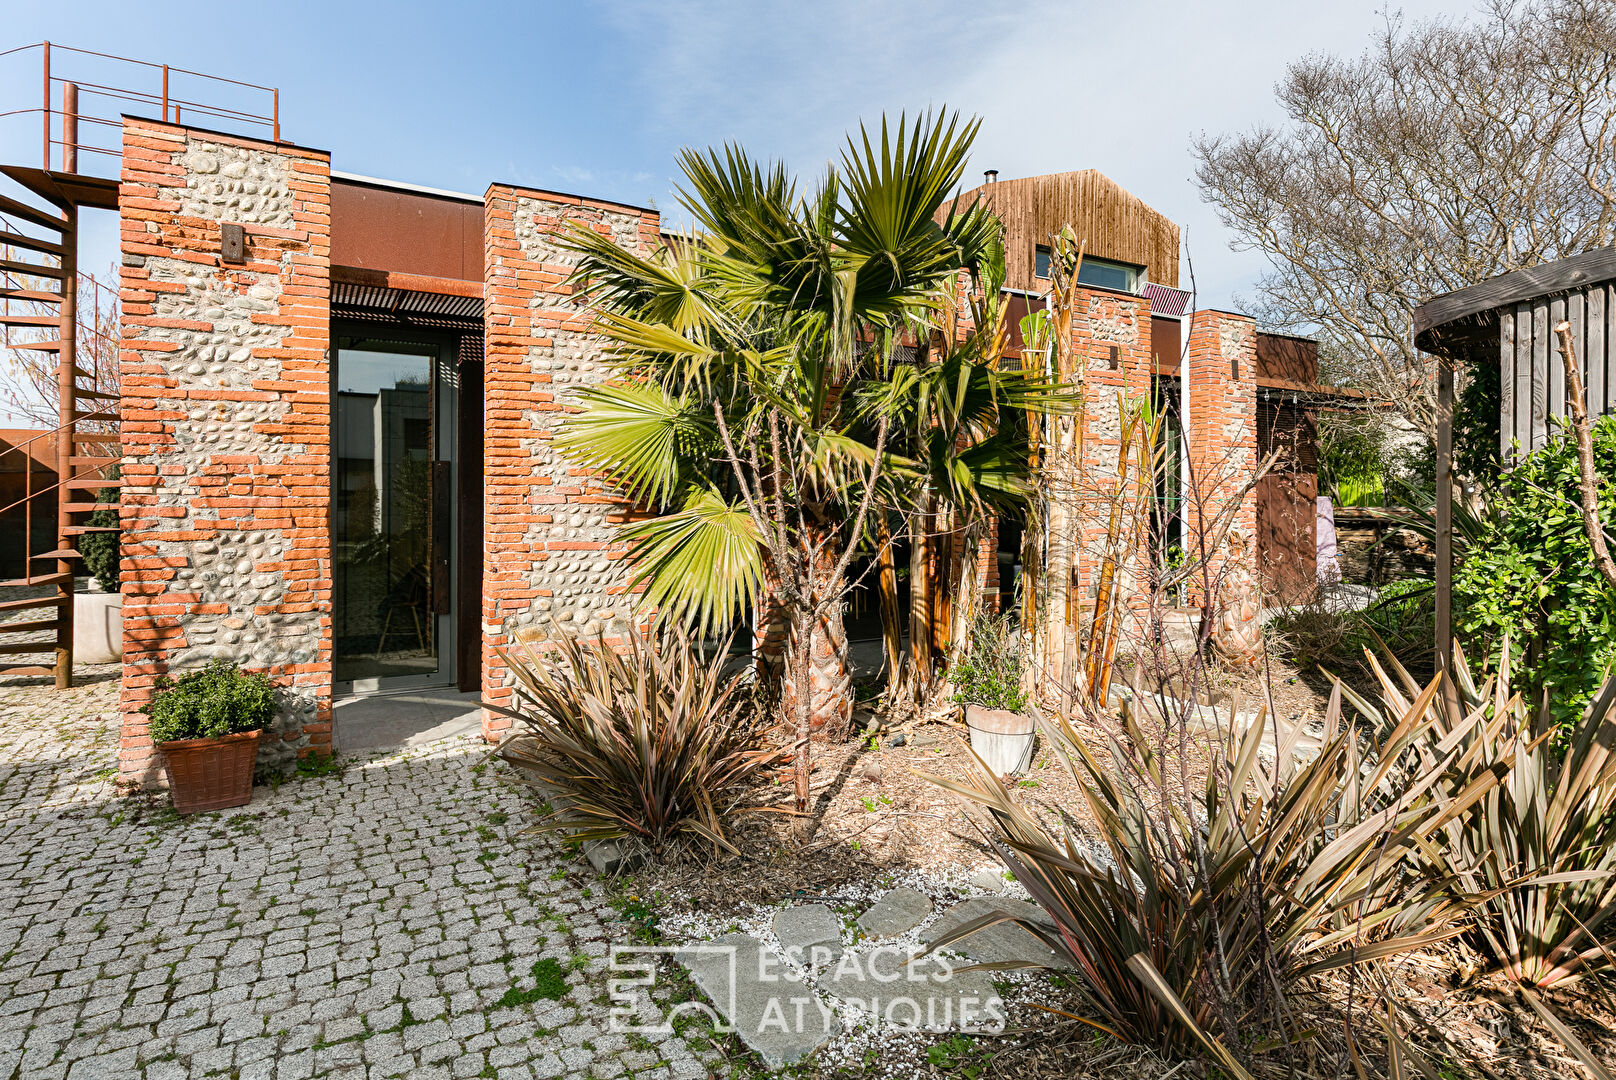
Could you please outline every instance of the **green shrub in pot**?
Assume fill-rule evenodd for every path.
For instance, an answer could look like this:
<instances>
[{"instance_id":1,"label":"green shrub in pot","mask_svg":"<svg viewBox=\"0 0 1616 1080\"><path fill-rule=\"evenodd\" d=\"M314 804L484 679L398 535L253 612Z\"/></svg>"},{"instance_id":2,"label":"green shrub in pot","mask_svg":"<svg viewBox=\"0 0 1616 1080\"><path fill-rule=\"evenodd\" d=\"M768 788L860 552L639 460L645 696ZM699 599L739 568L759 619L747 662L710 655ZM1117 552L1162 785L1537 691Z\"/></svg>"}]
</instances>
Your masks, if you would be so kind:
<instances>
[{"instance_id":1,"label":"green shrub in pot","mask_svg":"<svg viewBox=\"0 0 1616 1080\"><path fill-rule=\"evenodd\" d=\"M1027 705L1027 695L1022 683L1022 659L1016 631L1008 615L995 617L981 616L973 621L967 645L949 672L954 689L953 701L963 705L974 705L989 709L1019 712Z\"/></svg>"},{"instance_id":2,"label":"green shrub in pot","mask_svg":"<svg viewBox=\"0 0 1616 1080\"><path fill-rule=\"evenodd\" d=\"M178 740L216 738L237 733L262 730L273 721L276 709L273 686L267 676L260 673L247 673L223 660L215 660L203 669L186 674L176 680L163 676L158 680L156 694L145 710L150 717L150 738L157 744Z\"/></svg>"}]
</instances>

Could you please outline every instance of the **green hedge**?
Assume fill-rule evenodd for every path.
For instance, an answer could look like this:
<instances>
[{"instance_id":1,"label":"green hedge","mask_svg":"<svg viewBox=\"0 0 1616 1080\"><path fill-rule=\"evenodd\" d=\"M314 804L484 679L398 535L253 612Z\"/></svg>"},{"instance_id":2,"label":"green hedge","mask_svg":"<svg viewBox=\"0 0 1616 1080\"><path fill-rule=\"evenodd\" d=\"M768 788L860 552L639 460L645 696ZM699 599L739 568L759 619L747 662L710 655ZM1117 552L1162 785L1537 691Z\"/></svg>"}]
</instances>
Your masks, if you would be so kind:
<instances>
[{"instance_id":1,"label":"green hedge","mask_svg":"<svg viewBox=\"0 0 1616 1080\"><path fill-rule=\"evenodd\" d=\"M1519 678L1515 682L1535 695L1547 690L1557 717L1564 723L1575 718L1597 688L1616 654L1616 595L1596 570L1582 526L1575 445L1564 433L1504 476L1490 496L1499 512L1467 550L1454 582L1455 625L1467 646L1480 645L1496 660L1506 635ZM1616 416L1606 416L1594 424L1595 469L1598 476L1601 522L1609 535L1616 531Z\"/></svg>"}]
</instances>

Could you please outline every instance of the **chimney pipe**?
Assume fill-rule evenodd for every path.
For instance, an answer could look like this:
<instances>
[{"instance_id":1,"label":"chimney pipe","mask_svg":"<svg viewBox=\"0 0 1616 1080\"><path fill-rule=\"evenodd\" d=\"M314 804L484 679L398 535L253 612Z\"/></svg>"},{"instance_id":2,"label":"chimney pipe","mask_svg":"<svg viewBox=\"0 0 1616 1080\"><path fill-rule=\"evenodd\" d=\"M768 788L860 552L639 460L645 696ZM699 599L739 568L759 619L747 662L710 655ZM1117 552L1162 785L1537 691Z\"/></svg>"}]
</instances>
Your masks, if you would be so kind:
<instances>
[{"instance_id":1,"label":"chimney pipe","mask_svg":"<svg viewBox=\"0 0 1616 1080\"><path fill-rule=\"evenodd\" d=\"M991 184L997 182L998 170L996 169L990 169L984 171L985 182Z\"/></svg>"}]
</instances>

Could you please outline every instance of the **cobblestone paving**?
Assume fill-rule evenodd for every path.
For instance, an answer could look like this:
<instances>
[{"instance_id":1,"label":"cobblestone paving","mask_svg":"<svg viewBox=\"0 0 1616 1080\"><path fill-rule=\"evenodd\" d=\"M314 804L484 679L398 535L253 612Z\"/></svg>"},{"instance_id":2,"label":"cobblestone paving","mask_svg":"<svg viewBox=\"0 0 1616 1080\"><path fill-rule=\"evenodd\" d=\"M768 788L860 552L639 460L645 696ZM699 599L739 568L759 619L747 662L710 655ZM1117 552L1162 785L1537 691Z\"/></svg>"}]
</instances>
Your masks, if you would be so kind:
<instances>
[{"instance_id":1,"label":"cobblestone paving","mask_svg":"<svg viewBox=\"0 0 1616 1080\"><path fill-rule=\"evenodd\" d=\"M257 787L251 806L179 821L162 800L119 796L113 784L117 746L115 669L81 670L83 685L61 695L33 680L0 680L0 1078L297 1078L637 1076L682 1080L707 1076L707 1068L679 1037L609 1035L604 965L614 913L603 895L551 841L520 837L522 806L489 766L478 770L481 744L461 740L354 761L340 775L294 779L275 789ZM499 1004L534 988L533 965L545 957L558 961L567 981L563 998Z\"/></svg>"}]
</instances>

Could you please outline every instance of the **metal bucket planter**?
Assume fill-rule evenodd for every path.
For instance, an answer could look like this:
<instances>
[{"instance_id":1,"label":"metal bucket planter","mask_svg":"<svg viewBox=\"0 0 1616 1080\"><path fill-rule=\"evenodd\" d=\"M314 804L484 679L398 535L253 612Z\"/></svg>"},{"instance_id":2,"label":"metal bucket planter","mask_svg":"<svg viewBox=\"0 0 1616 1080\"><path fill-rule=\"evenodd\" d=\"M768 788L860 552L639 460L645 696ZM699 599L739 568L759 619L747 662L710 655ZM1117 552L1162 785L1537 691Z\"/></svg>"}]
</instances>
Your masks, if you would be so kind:
<instances>
[{"instance_id":1,"label":"metal bucket planter","mask_svg":"<svg viewBox=\"0 0 1616 1080\"><path fill-rule=\"evenodd\" d=\"M1031 717L1008 710L990 709L975 705L966 705L966 721L970 734L972 749L995 774L1004 776L1020 774L1030 767L1033 758L1036 726Z\"/></svg>"},{"instance_id":2,"label":"metal bucket planter","mask_svg":"<svg viewBox=\"0 0 1616 1080\"><path fill-rule=\"evenodd\" d=\"M181 815L245 805L251 801L254 769L260 733L255 730L213 738L178 740L157 744L165 756L165 768L175 811Z\"/></svg>"}]
</instances>

